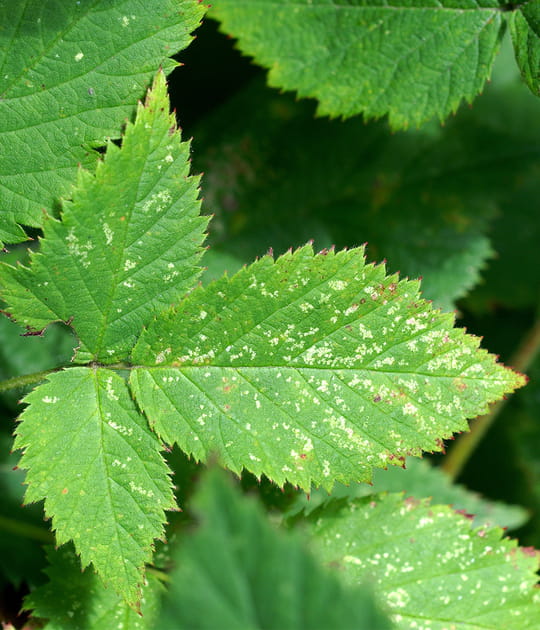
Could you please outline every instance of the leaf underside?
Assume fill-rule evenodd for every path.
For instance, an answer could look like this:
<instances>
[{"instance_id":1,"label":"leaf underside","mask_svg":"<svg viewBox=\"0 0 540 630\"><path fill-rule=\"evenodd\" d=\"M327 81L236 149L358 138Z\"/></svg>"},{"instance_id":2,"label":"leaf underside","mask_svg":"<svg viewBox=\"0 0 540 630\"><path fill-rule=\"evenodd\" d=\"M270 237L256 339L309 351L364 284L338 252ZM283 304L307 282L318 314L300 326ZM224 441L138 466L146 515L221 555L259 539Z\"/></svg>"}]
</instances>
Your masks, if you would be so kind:
<instances>
[{"instance_id":1,"label":"leaf underside","mask_svg":"<svg viewBox=\"0 0 540 630\"><path fill-rule=\"evenodd\" d=\"M349 505L337 504L313 513L311 529L311 547L319 559L336 567L347 584L356 584L370 579L384 602L391 608L398 628L445 630L456 627L471 630L532 630L540 625L540 595L536 588L539 553L529 548L518 548L515 541L501 538L502 529L471 528L471 521L446 506L429 505L429 501L404 500L401 494L381 495L358 500Z\"/></svg>"},{"instance_id":2,"label":"leaf underside","mask_svg":"<svg viewBox=\"0 0 540 630\"><path fill-rule=\"evenodd\" d=\"M0 117L2 123L0 156L2 224L0 239L10 243L24 240L24 233L17 224L41 227L45 218L44 207L49 213L61 197L67 196L76 178L77 164L92 168L98 155L92 148L105 144L107 138L118 138L125 119L131 116L137 101L142 96L151 77L160 66L168 73L178 64L168 57L187 46L204 12L203 6L194 0L149 0L142 5L138 0L83 0L75 2L27 0L23 2L2 2L0 6Z\"/></svg>"},{"instance_id":3,"label":"leaf underside","mask_svg":"<svg viewBox=\"0 0 540 630\"><path fill-rule=\"evenodd\" d=\"M104 161L99 163L95 176L81 169L72 201L64 203L61 221L49 217L45 220L40 252L31 254L31 266L15 268L4 265L0 266L0 279L10 315L20 323L34 330L40 330L55 320L70 322L81 342L77 360L81 362L92 360L110 363L126 358L141 329L155 314L181 298L191 289L201 271L198 265L207 219L199 216L198 177L189 177L189 144L181 142L176 131L174 116L170 115L164 74L159 72L144 105L139 105L136 122L127 126L121 149L110 143Z\"/></svg>"},{"instance_id":4,"label":"leaf underside","mask_svg":"<svg viewBox=\"0 0 540 630\"><path fill-rule=\"evenodd\" d=\"M361 112L368 118L387 115L394 128L417 125L434 116L442 120L455 111L463 98L469 102L479 93L488 77L505 28L501 10L502 2L465 0L395 0L389 3L382 0L263 0L256 2L241 0L217 0L212 3L211 16L221 21L223 30L238 39L239 48L269 70L269 83L273 86L297 91L299 96L318 98L320 114L347 117Z\"/></svg>"},{"instance_id":5,"label":"leaf underside","mask_svg":"<svg viewBox=\"0 0 540 630\"><path fill-rule=\"evenodd\" d=\"M198 460L206 460L211 453L218 453L223 463L236 473L245 468L257 475L264 474L281 485L287 480L308 490L312 482L330 489L335 481L370 481L373 468L402 463L406 455L442 449L442 440L467 428L466 419L484 412L489 402L523 384L524 378L497 364L494 357L478 347L479 340L453 328L453 316L436 311L418 295L418 284L385 275L384 266L365 265L362 249L314 255L310 245L275 260L267 256L233 276L193 291L179 307L159 317L144 331L133 352L130 382L138 403L153 428L166 443L175 443Z\"/></svg>"},{"instance_id":6,"label":"leaf underside","mask_svg":"<svg viewBox=\"0 0 540 630\"><path fill-rule=\"evenodd\" d=\"M129 602L134 603L139 600L145 562L151 559L153 540L163 536L164 510L175 508L168 469L160 453L160 444L135 406L124 380L113 372L103 369L74 368L48 376L50 381L35 389L24 401L29 405L21 415L14 447L23 450L20 467L28 470L26 480L28 487L25 498L28 503L45 499L45 512L52 520L58 544L73 540L83 567L91 563L105 581Z\"/></svg>"}]
</instances>

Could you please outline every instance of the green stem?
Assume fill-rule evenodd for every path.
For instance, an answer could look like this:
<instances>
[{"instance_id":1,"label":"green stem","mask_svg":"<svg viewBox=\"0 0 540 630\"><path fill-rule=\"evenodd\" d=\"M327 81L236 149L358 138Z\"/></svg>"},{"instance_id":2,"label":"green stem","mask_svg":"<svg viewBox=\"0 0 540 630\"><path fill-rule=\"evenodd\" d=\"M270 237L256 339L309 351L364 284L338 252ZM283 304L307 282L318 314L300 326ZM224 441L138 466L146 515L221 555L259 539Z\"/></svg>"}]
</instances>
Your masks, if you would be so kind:
<instances>
[{"instance_id":1,"label":"green stem","mask_svg":"<svg viewBox=\"0 0 540 630\"><path fill-rule=\"evenodd\" d=\"M81 364L73 364L50 369L26 375L14 377L0 382L0 393L6 391L13 389L19 389L32 384L38 383L46 379L49 374L66 369L77 367L102 367L114 370L128 370L132 368L131 364L121 363L116 364L107 365Z\"/></svg>"},{"instance_id":2,"label":"green stem","mask_svg":"<svg viewBox=\"0 0 540 630\"><path fill-rule=\"evenodd\" d=\"M470 432L461 434L445 458L442 468L452 479L456 479L460 474L476 448L490 427L508 402L506 398L496 403L488 414L479 417L472 422ZM510 366L521 372L525 372L530 366L540 349L540 319L538 319L523 340L516 352L509 361Z\"/></svg>"},{"instance_id":3,"label":"green stem","mask_svg":"<svg viewBox=\"0 0 540 630\"><path fill-rule=\"evenodd\" d=\"M153 575L160 581L164 583L167 583L171 581L170 575L161 570L151 567L146 567L146 572Z\"/></svg>"},{"instance_id":4,"label":"green stem","mask_svg":"<svg viewBox=\"0 0 540 630\"><path fill-rule=\"evenodd\" d=\"M50 374L63 369L63 367L59 367L26 375L14 377L1 382L0 383L0 393L6 391L13 389L19 389L35 383L38 383L42 381Z\"/></svg>"},{"instance_id":5,"label":"green stem","mask_svg":"<svg viewBox=\"0 0 540 630\"><path fill-rule=\"evenodd\" d=\"M55 539L53 534L49 531L41 528L18 520L0 516L0 529L22 537L35 540L41 543L53 544Z\"/></svg>"}]
</instances>

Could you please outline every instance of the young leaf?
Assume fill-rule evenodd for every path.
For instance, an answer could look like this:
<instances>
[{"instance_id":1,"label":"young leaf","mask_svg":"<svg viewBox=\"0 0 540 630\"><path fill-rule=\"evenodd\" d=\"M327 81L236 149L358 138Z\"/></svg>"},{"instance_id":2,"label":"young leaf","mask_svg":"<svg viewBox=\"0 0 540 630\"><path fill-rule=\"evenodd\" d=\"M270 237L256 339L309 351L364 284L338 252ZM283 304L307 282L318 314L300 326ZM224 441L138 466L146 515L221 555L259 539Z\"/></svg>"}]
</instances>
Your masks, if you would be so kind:
<instances>
[{"instance_id":1,"label":"young leaf","mask_svg":"<svg viewBox=\"0 0 540 630\"><path fill-rule=\"evenodd\" d=\"M122 123L129 117L152 76L160 66L168 73L177 65L169 56L188 45L191 40L189 33L196 28L204 12L204 6L194 0L148 0L143 7L138 0L82 0L75 2L27 0L23 2L0 2L0 118L2 122L0 162L0 194L2 213L0 239L10 242L22 241L25 236L16 223L42 227L44 217L43 208L49 208L68 193L77 173L77 164L93 165L97 156L90 147L103 145L108 137L119 138Z\"/></svg>"},{"instance_id":2,"label":"young leaf","mask_svg":"<svg viewBox=\"0 0 540 630\"><path fill-rule=\"evenodd\" d=\"M254 3L242 0L217 0L212 3L211 16L221 21L223 30L238 39L241 50L269 69L269 83L273 86L297 91L300 97L316 97L319 101L319 114L348 117L361 112L367 117L378 117L388 114L391 125L396 128L417 125L434 116L443 119L456 110L463 98L470 102L481 90L489 74L505 28L501 9L503 3L497 0L446 0L440 1L420 0L263 0Z\"/></svg>"},{"instance_id":3,"label":"young leaf","mask_svg":"<svg viewBox=\"0 0 540 630\"><path fill-rule=\"evenodd\" d=\"M183 450L201 460L216 450L225 465L238 473L243 467L257 475L264 474L281 485L287 480L308 490L312 482L330 489L335 481L369 481L373 468L399 463L406 455L442 449L442 439L467 428L466 418L485 412L487 403L523 384L524 378L497 364L493 356L478 348L479 340L453 328L453 316L434 311L418 294L418 283L386 276L383 266L366 265L361 250L328 252L315 256L309 245L275 261L269 255L233 276L194 291L178 308L159 317L144 331L132 354L132 361L139 366L131 371L131 384L136 397L155 431L168 443L177 442Z\"/></svg>"},{"instance_id":4,"label":"young leaf","mask_svg":"<svg viewBox=\"0 0 540 630\"><path fill-rule=\"evenodd\" d=\"M19 466L28 470L27 477L28 488L25 497L27 502L45 500L45 514L52 518L58 544L72 540L84 566L92 563L102 578L130 603L139 601L145 561L150 561L153 539L163 536L164 510L175 508L168 469L160 454L160 444L133 403L124 380L113 372L105 369L74 368L48 376L50 381L35 389L24 401L30 405L22 413L14 448L24 450Z\"/></svg>"},{"instance_id":5,"label":"young leaf","mask_svg":"<svg viewBox=\"0 0 540 630\"><path fill-rule=\"evenodd\" d=\"M55 320L70 321L81 342L79 361L94 360L111 363L126 357L141 329L153 315L181 298L193 285L201 270L197 264L200 257L206 219L199 216L198 178L189 176L189 145L181 142L175 130L174 116L170 115L164 75L159 72L144 104L139 106L135 123L127 126L121 149L110 143L104 161L99 163L95 176L81 169L72 202L65 202L61 221L46 217L40 253L32 253L30 267L15 268L4 265L0 268L0 280L10 314L27 327L39 330Z\"/></svg>"},{"instance_id":6,"label":"young leaf","mask_svg":"<svg viewBox=\"0 0 540 630\"><path fill-rule=\"evenodd\" d=\"M394 612L393 619L399 628L428 628L432 630L444 630L461 627L470 630L532 630L540 625L540 594L536 586L540 553L528 548L518 548L515 541L501 538L502 529L472 529L469 520L446 506L430 506L428 501L403 500L402 495L381 495L358 500L349 505L337 505L313 514L311 533L314 552L323 561L337 568L345 582L352 585L369 580L374 583L382 599Z\"/></svg>"},{"instance_id":7,"label":"young leaf","mask_svg":"<svg viewBox=\"0 0 540 630\"><path fill-rule=\"evenodd\" d=\"M48 620L45 630L93 630L115 628L122 630L155 630L155 625L159 610L160 597L163 587L151 574L143 588L142 605L140 615L124 601L111 589L105 588L100 579L91 571L81 572L79 560L68 545L58 550L48 549L49 566L46 572L50 579L48 583L34 590L25 600L25 608L33 610L35 617Z\"/></svg>"},{"instance_id":8,"label":"young leaf","mask_svg":"<svg viewBox=\"0 0 540 630\"><path fill-rule=\"evenodd\" d=\"M244 498L219 474L212 472L207 476L193 503L203 523L200 528L176 553L177 567L171 575L171 587L158 628L162 630L175 630L182 628L193 630L239 629L254 630L296 630L307 629L342 630L346 628L377 630L389 629L391 625L375 604L367 587L344 588L335 576L315 564L296 536L275 531L260 508L253 501Z\"/></svg>"}]
</instances>

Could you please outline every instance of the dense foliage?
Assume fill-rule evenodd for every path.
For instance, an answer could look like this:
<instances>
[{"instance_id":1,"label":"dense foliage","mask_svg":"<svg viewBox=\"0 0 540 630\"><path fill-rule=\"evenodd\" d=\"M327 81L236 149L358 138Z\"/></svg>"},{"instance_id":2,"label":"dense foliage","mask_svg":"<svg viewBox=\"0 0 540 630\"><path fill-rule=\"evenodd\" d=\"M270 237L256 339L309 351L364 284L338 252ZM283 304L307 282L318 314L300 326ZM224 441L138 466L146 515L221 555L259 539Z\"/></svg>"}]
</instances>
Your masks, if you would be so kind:
<instances>
[{"instance_id":1,"label":"dense foliage","mask_svg":"<svg viewBox=\"0 0 540 630\"><path fill-rule=\"evenodd\" d=\"M301 0L216 0L209 9L196 0L0 1L0 238L5 247L0 259L2 448L0 532L0 619L8 628L289 630L540 628L538 577L540 534L540 266L538 261L540 170L540 0L520 5L468 0Z\"/></svg>"}]
</instances>

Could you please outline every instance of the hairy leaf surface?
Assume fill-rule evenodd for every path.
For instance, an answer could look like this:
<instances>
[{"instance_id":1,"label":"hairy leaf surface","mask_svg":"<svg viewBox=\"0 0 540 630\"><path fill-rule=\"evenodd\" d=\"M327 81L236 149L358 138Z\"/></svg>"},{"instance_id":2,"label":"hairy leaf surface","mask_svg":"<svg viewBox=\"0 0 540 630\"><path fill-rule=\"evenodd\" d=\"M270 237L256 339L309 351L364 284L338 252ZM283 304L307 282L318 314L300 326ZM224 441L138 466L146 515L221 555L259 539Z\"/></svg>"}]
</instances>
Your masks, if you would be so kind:
<instances>
[{"instance_id":1,"label":"hairy leaf surface","mask_svg":"<svg viewBox=\"0 0 540 630\"><path fill-rule=\"evenodd\" d=\"M161 595L163 588L156 578L150 575L142 590L143 596L140 614L136 611L112 590L105 587L99 577L89 570L81 572L80 564L72 549L67 545L56 551L48 550L49 567L46 571L50 582L37 588L25 600L25 608L32 609L35 617L47 619L46 630L96 630L100 628L116 628L120 630L155 630Z\"/></svg>"},{"instance_id":2,"label":"hairy leaf surface","mask_svg":"<svg viewBox=\"0 0 540 630\"><path fill-rule=\"evenodd\" d=\"M238 473L243 467L258 475L263 473L280 484L288 480L309 490L312 481L330 488L334 481L369 481L373 468L400 462L405 455L442 449L442 439L467 428L466 419L484 412L488 403L523 383L522 377L497 364L494 357L478 347L479 340L453 328L453 316L439 313L418 296L418 284L385 275L384 266L365 265L362 249L314 254L308 245L275 261L269 255L233 276L194 291L178 308L162 315L149 326L134 349L131 382L136 397L155 431L168 443L177 442L183 450L201 460L215 450L227 466Z\"/></svg>"},{"instance_id":3,"label":"hairy leaf surface","mask_svg":"<svg viewBox=\"0 0 540 630\"><path fill-rule=\"evenodd\" d=\"M350 589L343 587L335 576L315 563L296 537L275 531L258 505L251 500L243 498L222 476L213 472L207 476L194 501L194 506L202 523L200 529L180 546L175 559L178 565L171 575L171 587L158 628L165 630L184 628L206 630L226 629L265 630L293 630L310 629L341 630L348 628L390 629L391 625L373 602L370 589L366 587Z\"/></svg>"},{"instance_id":4,"label":"hairy leaf surface","mask_svg":"<svg viewBox=\"0 0 540 630\"><path fill-rule=\"evenodd\" d=\"M20 466L28 470L26 502L45 500L45 512L52 520L58 544L73 540L83 566L92 563L102 578L127 600L133 603L139 599L145 561L150 561L153 539L163 536L164 510L175 508L168 469L160 453L160 444L133 403L124 380L113 372L105 369L74 368L48 376L50 381L35 389L24 401L29 404L21 416L14 447L24 451Z\"/></svg>"},{"instance_id":5,"label":"hairy leaf surface","mask_svg":"<svg viewBox=\"0 0 540 630\"><path fill-rule=\"evenodd\" d=\"M10 242L24 240L24 234L16 223L42 227L45 216L43 209L50 211L59 198L67 196L76 178L77 164L94 165L97 155L91 148L103 145L108 137L118 138L126 118L131 116L137 101L142 95L151 77L160 66L169 73L177 64L168 57L188 45L191 40L189 33L197 27L205 8L194 0L81 0L77 2L27 0L14 2L0 1L0 118L2 122L0 162L1 239Z\"/></svg>"},{"instance_id":6,"label":"hairy leaf surface","mask_svg":"<svg viewBox=\"0 0 540 630\"><path fill-rule=\"evenodd\" d=\"M241 50L269 69L269 81L272 86L298 91L298 95L318 98L320 114L348 116L363 112L366 117L378 117L388 114L392 127L417 125L434 116L443 119L457 108L462 99L470 101L480 92L488 76L504 30L500 1L494 0L395 0L388 2L381 0L261 0L254 2L243 0L215 0L210 14L222 22L223 30L237 38Z\"/></svg>"},{"instance_id":7,"label":"hairy leaf surface","mask_svg":"<svg viewBox=\"0 0 540 630\"><path fill-rule=\"evenodd\" d=\"M200 257L206 219L199 216L198 178L189 176L189 144L180 142L169 106L164 75L159 72L145 105L140 105L135 123L127 126L121 149L110 143L104 161L99 163L95 176L81 170L72 201L65 203L61 221L49 217L45 220L41 251L31 254L31 266L15 268L4 265L0 270L0 279L10 314L22 324L38 330L56 319L71 323L82 344L77 358L82 361L92 359L111 363L126 357L142 327L158 312L181 298L193 285L201 270L197 264Z\"/></svg>"},{"instance_id":8,"label":"hairy leaf surface","mask_svg":"<svg viewBox=\"0 0 540 630\"><path fill-rule=\"evenodd\" d=\"M350 505L337 504L325 510L314 512L311 535L314 552L324 562L336 567L347 584L356 584L369 580L375 583L383 601L394 611L393 619L399 628L442 630L461 628L469 630L532 630L540 625L540 593L536 587L539 553L529 548L518 548L515 540L501 539L502 529L471 528L470 520L444 506L429 505L428 501L403 500L402 495L380 495L358 500Z\"/></svg>"}]
</instances>

